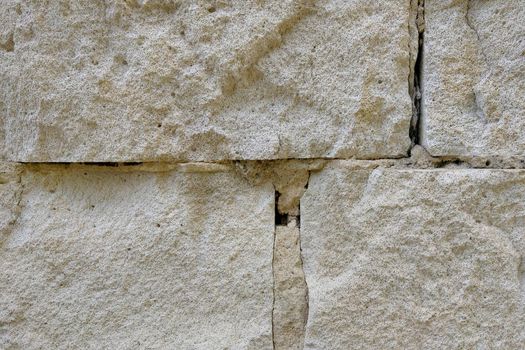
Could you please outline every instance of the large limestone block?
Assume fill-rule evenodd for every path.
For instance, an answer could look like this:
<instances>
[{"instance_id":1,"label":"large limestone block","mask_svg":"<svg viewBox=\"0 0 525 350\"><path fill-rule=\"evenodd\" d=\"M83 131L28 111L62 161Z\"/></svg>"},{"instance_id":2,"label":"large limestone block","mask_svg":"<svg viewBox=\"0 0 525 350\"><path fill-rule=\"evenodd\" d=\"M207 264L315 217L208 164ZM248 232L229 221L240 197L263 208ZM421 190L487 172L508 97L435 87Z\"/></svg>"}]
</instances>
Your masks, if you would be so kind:
<instances>
[{"instance_id":1,"label":"large limestone block","mask_svg":"<svg viewBox=\"0 0 525 350\"><path fill-rule=\"evenodd\" d=\"M177 171L160 173L72 168L48 168L26 171L22 178L23 191L20 217L0 250L0 349L272 349L272 277L273 221L273 187L269 184L252 187L231 172L213 173L186 173Z\"/></svg>"},{"instance_id":2,"label":"large limestone block","mask_svg":"<svg viewBox=\"0 0 525 350\"><path fill-rule=\"evenodd\" d=\"M475 155L480 156L503 155L525 156L525 67L525 1L492 0L488 1L472 0L453 1L449 0L425 0L425 24L423 66L423 115L421 127L421 140L432 155Z\"/></svg>"},{"instance_id":3,"label":"large limestone block","mask_svg":"<svg viewBox=\"0 0 525 350\"><path fill-rule=\"evenodd\" d=\"M522 349L525 342L525 170L388 170L381 168L374 170L357 170L343 167L330 168L312 176L308 189L301 201L301 230L304 267L309 293L309 314L306 332L305 349Z\"/></svg>"},{"instance_id":4,"label":"large limestone block","mask_svg":"<svg viewBox=\"0 0 525 350\"><path fill-rule=\"evenodd\" d=\"M0 30L0 112L4 121L7 159L19 161L109 161L258 159L332 157L375 158L405 156L410 144L408 134L411 115L409 91L410 42L409 28L410 0L377 1L301 0L163 1L159 0L55 1L2 1L0 11L4 24Z\"/></svg>"}]
</instances>

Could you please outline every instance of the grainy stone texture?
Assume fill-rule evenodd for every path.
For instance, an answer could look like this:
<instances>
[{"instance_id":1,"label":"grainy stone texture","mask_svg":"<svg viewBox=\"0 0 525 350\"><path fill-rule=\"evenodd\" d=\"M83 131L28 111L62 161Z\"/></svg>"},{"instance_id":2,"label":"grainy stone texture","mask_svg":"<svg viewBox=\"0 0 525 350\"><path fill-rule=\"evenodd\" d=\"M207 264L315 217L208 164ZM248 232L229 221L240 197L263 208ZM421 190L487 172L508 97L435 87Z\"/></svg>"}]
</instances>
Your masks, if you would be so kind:
<instances>
[{"instance_id":1,"label":"grainy stone texture","mask_svg":"<svg viewBox=\"0 0 525 350\"><path fill-rule=\"evenodd\" d=\"M271 184L251 186L232 172L212 173L173 171L154 173L92 167L46 167L24 171L21 183L24 188L20 204L22 212L0 249L0 349L167 349L272 349L272 312L273 290L272 269L274 192ZM1 194L9 183L0 185Z\"/></svg>"},{"instance_id":2,"label":"grainy stone texture","mask_svg":"<svg viewBox=\"0 0 525 350\"><path fill-rule=\"evenodd\" d=\"M300 234L296 218L294 218L286 225L276 225L275 232L274 260L273 264L274 272L274 307L273 320L274 350L290 350L303 349L305 327L308 310L308 303L307 288L304 277L301 254L300 241Z\"/></svg>"},{"instance_id":3,"label":"grainy stone texture","mask_svg":"<svg viewBox=\"0 0 525 350\"><path fill-rule=\"evenodd\" d=\"M402 170L378 168L374 170L353 169L342 162L317 174L312 174L308 189L301 201L301 245L303 249L305 275L309 290L309 314L304 349L521 349L525 343L525 274L523 260L525 253L525 170Z\"/></svg>"},{"instance_id":4,"label":"grainy stone texture","mask_svg":"<svg viewBox=\"0 0 525 350\"><path fill-rule=\"evenodd\" d=\"M0 39L0 110L4 127L7 158L13 161L83 162L88 161L202 160L334 157L378 158L406 156L410 143L408 132L411 115L409 80L411 55L409 30L410 0L372 2L367 0L340 1L336 0L164 1L48 1L2 1Z\"/></svg>"},{"instance_id":5,"label":"grainy stone texture","mask_svg":"<svg viewBox=\"0 0 525 350\"><path fill-rule=\"evenodd\" d=\"M20 175L21 170L20 167L14 164L4 163L0 162L0 250L12 227L16 220L20 211L19 204L22 187L20 180L21 180Z\"/></svg>"},{"instance_id":6,"label":"grainy stone texture","mask_svg":"<svg viewBox=\"0 0 525 350\"><path fill-rule=\"evenodd\" d=\"M95 0L7 0L0 3L0 349L270 349L277 350L310 349L525 349L525 0ZM94 164L48 164L57 162Z\"/></svg>"},{"instance_id":7,"label":"grainy stone texture","mask_svg":"<svg viewBox=\"0 0 525 350\"><path fill-rule=\"evenodd\" d=\"M525 1L492 0L488 1L472 0L453 1L449 0L425 0L425 24L423 64L423 114L421 128L421 141L433 156L480 156L495 155L500 156L525 155L525 52Z\"/></svg>"}]
</instances>

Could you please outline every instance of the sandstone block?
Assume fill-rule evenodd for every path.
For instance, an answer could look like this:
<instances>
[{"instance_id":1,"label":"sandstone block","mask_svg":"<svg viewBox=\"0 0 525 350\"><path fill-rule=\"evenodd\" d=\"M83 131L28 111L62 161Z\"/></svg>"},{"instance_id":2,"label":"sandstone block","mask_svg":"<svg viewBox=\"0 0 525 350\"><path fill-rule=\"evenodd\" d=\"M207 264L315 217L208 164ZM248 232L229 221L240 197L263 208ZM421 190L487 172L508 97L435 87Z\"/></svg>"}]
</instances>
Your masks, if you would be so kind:
<instances>
[{"instance_id":1,"label":"sandstone block","mask_svg":"<svg viewBox=\"0 0 525 350\"><path fill-rule=\"evenodd\" d=\"M273 287L272 268L274 191L270 184L251 186L231 172L196 172L168 171L160 173L114 170L110 168L45 166L25 171L22 177L23 192L20 203L22 209L19 217L0 249L0 349L47 349L93 348L102 349L272 349L272 315Z\"/></svg>"},{"instance_id":2,"label":"sandstone block","mask_svg":"<svg viewBox=\"0 0 525 350\"><path fill-rule=\"evenodd\" d=\"M421 138L423 144L434 156L525 156L525 44L525 2L500 0L486 1L463 0L459 1L425 0L425 22L422 89L423 93L422 105Z\"/></svg>"},{"instance_id":3,"label":"sandstone block","mask_svg":"<svg viewBox=\"0 0 525 350\"><path fill-rule=\"evenodd\" d=\"M410 0L373 1L364 0L315 2L311 0L166 1L156 0L62 1L44 2L35 0L2 2L0 11L5 24L0 30L0 112L4 120L6 158L15 161L60 161L64 162L173 160L180 161L212 161L228 159L258 159L336 157L376 158L405 156L410 145L408 133L411 115L409 84L411 56L409 28Z\"/></svg>"},{"instance_id":4,"label":"sandstone block","mask_svg":"<svg viewBox=\"0 0 525 350\"><path fill-rule=\"evenodd\" d=\"M399 170L380 168L373 170L357 170L340 165L312 175L308 189L301 201L301 242L306 280L309 290L309 314L306 330L305 349L520 349L525 343L525 181L525 170Z\"/></svg>"}]
</instances>

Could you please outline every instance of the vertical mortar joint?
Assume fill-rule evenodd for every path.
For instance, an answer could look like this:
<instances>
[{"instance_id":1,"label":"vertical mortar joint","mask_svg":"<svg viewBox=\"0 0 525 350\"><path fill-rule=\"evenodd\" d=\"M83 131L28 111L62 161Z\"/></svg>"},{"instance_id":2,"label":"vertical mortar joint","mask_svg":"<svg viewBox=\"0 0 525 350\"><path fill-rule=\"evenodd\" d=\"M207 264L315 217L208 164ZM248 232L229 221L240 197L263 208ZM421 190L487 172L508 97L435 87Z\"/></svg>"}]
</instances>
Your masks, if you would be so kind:
<instances>
[{"instance_id":1,"label":"vertical mortar joint","mask_svg":"<svg viewBox=\"0 0 525 350\"><path fill-rule=\"evenodd\" d=\"M283 349L303 349L308 315L308 289L304 275L300 228L300 198L308 186L310 172L304 173L305 170L299 170L304 174L300 175L296 173L290 175L288 179L280 177L286 185L277 187L275 191L275 224L273 260L272 264L274 281L272 320L272 334L273 348L278 350ZM303 180L297 181L288 181L293 178ZM292 207L289 203L296 203ZM286 203L280 203L283 199Z\"/></svg>"},{"instance_id":2,"label":"vertical mortar joint","mask_svg":"<svg viewBox=\"0 0 525 350\"><path fill-rule=\"evenodd\" d=\"M422 113L422 109L421 100L422 100L423 66L424 34L425 29L424 6L424 0L415 0L415 4L417 7L415 17L415 23L410 24L417 30L417 49L414 63L413 64L411 77L410 88L412 103L412 116L410 125L409 136L411 140L411 147L409 154L410 156L412 148L416 145L421 145L420 133Z\"/></svg>"}]
</instances>

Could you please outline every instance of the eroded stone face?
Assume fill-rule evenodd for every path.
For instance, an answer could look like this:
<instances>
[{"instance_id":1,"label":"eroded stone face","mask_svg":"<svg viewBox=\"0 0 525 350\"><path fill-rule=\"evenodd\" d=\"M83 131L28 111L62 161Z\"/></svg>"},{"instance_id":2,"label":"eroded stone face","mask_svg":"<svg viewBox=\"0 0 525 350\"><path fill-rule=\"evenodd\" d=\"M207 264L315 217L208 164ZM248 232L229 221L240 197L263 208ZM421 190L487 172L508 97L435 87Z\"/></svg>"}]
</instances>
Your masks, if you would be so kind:
<instances>
[{"instance_id":1,"label":"eroded stone face","mask_svg":"<svg viewBox=\"0 0 525 350\"><path fill-rule=\"evenodd\" d=\"M411 115L411 104L408 91L410 58L409 0L374 2L364 0L342 1L273 1L133 1L45 2L33 0L1 4L5 26L0 31L0 112L4 116L6 158L16 161L107 161L260 159L334 157L378 158L405 156L410 145L408 132Z\"/></svg>"},{"instance_id":2,"label":"eroded stone face","mask_svg":"<svg viewBox=\"0 0 525 350\"><path fill-rule=\"evenodd\" d=\"M20 203L21 214L0 249L0 349L101 348L254 349L272 349L272 275L273 225L273 187L268 184L251 186L231 172L213 173L188 173L177 171L155 173L75 167L47 167L25 171L22 177L23 193Z\"/></svg>"},{"instance_id":3,"label":"eroded stone face","mask_svg":"<svg viewBox=\"0 0 525 350\"><path fill-rule=\"evenodd\" d=\"M525 252L525 170L398 170L379 168L375 170L357 170L338 165L311 176L309 187L301 202L301 231L304 267L309 291L309 315L306 332L305 349L434 349L493 348L510 349L521 348L525 342L525 273L523 259Z\"/></svg>"},{"instance_id":4,"label":"eroded stone face","mask_svg":"<svg viewBox=\"0 0 525 350\"><path fill-rule=\"evenodd\" d=\"M423 115L421 129L423 145L435 156L453 156L457 155L478 156L524 156L525 149L525 72L525 2L500 0L486 1L464 0L460 1L425 0L425 22L423 72Z\"/></svg>"}]
</instances>

